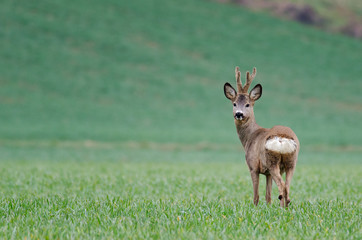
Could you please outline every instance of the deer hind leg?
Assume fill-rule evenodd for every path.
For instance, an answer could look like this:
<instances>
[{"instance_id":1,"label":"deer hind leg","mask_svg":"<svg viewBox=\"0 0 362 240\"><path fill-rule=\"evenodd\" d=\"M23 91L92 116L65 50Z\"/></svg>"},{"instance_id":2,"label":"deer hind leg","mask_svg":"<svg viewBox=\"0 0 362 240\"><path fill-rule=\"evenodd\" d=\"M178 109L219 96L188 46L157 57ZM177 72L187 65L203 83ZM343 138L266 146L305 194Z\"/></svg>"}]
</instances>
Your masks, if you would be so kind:
<instances>
[{"instance_id":1,"label":"deer hind leg","mask_svg":"<svg viewBox=\"0 0 362 240\"><path fill-rule=\"evenodd\" d=\"M285 194L285 184L281 176L279 166L275 166L274 168L270 169L270 173L273 179L277 185L278 187L279 194L280 206L283 207L285 206L284 202Z\"/></svg>"},{"instance_id":2,"label":"deer hind leg","mask_svg":"<svg viewBox=\"0 0 362 240\"><path fill-rule=\"evenodd\" d=\"M265 198L267 203L269 204L271 203L271 199L272 185L272 176L270 175L266 175L266 196Z\"/></svg>"},{"instance_id":3,"label":"deer hind leg","mask_svg":"<svg viewBox=\"0 0 362 240\"><path fill-rule=\"evenodd\" d=\"M286 174L285 191L285 205L287 208L290 202L289 193L290 185L294 171L294 167L292 168L290 168L286 170Z\"/></svg>"},{"instance_id":4,"label":"deer hind leg","mask_svg":"<svg viewBox=\"0 0 362 240\"><path fill-rule=\"evenodd\" d=\"M254 198L254 205L257 206L259 201L259 173L253 172L251 172L251 176L253 184Z\"/></svg>"}]
</instances>

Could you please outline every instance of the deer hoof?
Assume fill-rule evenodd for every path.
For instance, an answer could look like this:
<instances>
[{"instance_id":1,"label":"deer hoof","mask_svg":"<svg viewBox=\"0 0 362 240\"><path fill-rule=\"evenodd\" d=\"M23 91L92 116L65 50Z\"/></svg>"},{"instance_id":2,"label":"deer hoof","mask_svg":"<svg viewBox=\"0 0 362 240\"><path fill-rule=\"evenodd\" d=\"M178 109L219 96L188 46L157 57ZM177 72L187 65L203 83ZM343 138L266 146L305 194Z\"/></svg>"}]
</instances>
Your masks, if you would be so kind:
<instances>
[{"instance_id":1,"label":"deer hoof","mask_svg":"<svg viewBox=\"0 0 362 240\"><path fill-rule=\"evenodd\" d=\"M281 195L279 195L278 199L281 200L282 200L283 196Z\"/></svg>"}]
</instances>

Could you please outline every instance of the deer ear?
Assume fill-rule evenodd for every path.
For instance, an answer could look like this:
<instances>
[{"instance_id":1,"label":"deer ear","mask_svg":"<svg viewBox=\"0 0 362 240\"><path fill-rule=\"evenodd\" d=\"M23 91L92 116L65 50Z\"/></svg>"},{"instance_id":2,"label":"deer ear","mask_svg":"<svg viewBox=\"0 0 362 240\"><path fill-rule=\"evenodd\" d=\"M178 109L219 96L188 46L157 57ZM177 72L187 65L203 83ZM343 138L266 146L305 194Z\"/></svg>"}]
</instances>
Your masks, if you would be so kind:
<instances>
[{"instance_id":1,"label":"deer ear","mask_svg":"<svg viewBox=\"0 0 362 240\"><path fill-rule=\"evenodd\" d=\"M258 100L261 97L262 93L262 86L259 84L257 84L250 92L249 94L249 98L254 101Z\"/></svg>"},{"instance_id":2,"label":"deer ear","mask_svg":"<svg viewBox=\"0 0 362 240\"><path fill-rule=\"evenodd\" d=\"M234 100L237 95L236 91L229 83L225 83L224 86L224 93L226 97L232 101Z\"/></svg>"}]
</instances>

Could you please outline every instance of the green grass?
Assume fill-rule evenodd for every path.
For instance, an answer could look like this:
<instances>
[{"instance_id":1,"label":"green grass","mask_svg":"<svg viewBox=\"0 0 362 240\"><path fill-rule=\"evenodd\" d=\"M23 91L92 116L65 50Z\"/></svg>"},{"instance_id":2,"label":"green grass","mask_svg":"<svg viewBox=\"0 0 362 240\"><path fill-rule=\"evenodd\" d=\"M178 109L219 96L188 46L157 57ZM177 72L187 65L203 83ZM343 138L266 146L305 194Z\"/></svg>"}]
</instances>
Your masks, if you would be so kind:
<instances>
[{"instance_id":1,"label":"green grass","mask_svg":"<svg viewBox=\"0 0 362 240\"><path fill-rule=\"evenodd\" d=\"M135 1L62 1L27 1L20 4L7 0L0 2L0 63L0 239L112 238L213 239L246 238L361 239L361 193L362 97L361 42L346 37L325 33L296 24L214 2L186 0L180 3L165 0ZM244 72L255 66L259 69L255 82L263 85L263 97L254 105L257 122L266 128L280 123L292 127L301 141L301 153L291 188L292 205L288 210L277 207L277 189L273 187L273 205L267 206L264 201L265 181L262 176L260 189L261 205L253 207L251 181L235 131L231 114L231 105L223 95L222 85L227 81L234 83L234 65L239 65Z\"/></svg>"},{"instance_id":2,"label":"green grass","mask_svg":"<svg viewBox=\"0 0 362 240\"><path fill-rule=\"evenodd\" d=\"M361 198L362 188L360 176L362 169L360 162L360 152L350 151L345 153L329 151L302 151L291 188L292 206L286 210L278 207L277 190L274 184L271 207L265 204L265 178L261 176L260 189L260 204L256 208L252 203L252 186L249 173L240 150L227 147L177 145L176 149L168 145L154 145L150 146L117 144L70 142L39 143L35 145L23 143L3 143L1 149L2 155L0 213L0 238L104 238L181 238L185 239L196 238L266 238L270 239L281 238L313 239L318 238L341 238L358 239L362 236L361 227Z\"/></svg>"},{"instance_id":3,"label":"green grass","mask_svg":"<svg viewBox=\"0 0 362 240\"><path fill-rule=\"evenodd\" d=\"M181 238L185 239L196 238L270 238L294 238L301 239L340 238L358 239L362 236L361 227L361 188L359 154L349 153L349 161L342 164L337 154L309 152L316 159L308 160L309 156L304 154L300 160L291 189L292 205L286 210L278 207L277 188L273 189L273 203L269 206L265 204L265 177L261 178L260 194L262 200L257 208L252 203L252 186L248 170L244 162L240 160L240 152L236 150L186 150L178 152L174 150L161 152L153 149L140 149L136 152L121 148L84 148L54 147L43 151L23 148L16 157L28 156L25 160L3 160L1 172L1 209L0 238L7 238L112 238ZM63 154L75 154L81 155L78 160ZM2 147L1 152L14 152L12 148ZM51 155L41 156L45 153ZM328 157L328 161L322 160Z\"/></svg>"}]
</instances>

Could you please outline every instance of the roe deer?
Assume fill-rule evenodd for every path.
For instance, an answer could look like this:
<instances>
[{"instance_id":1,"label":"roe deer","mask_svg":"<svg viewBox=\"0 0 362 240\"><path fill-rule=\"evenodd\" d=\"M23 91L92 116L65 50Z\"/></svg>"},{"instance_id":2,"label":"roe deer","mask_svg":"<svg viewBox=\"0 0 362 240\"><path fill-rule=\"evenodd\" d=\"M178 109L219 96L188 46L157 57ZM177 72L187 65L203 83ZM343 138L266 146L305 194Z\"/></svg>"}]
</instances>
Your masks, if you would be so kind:
<instances>
[{"instance_id":1,"label":"roe deer","mask_svg":"<svg viewBox=\"0 0 362 240\"><path fill-rule=\"evenodd\" d=\"M250 171L253 185L254 195L254 204L257 205L259 201L259 195L258 191L259 185L259 174L264 174L266 177L266 202L271 203L272 178L277 185L279 192L280 207L288 207L290 202L289 191L291 181L296 165L300 146L298 138L290 128L283 126L275 126L270 129L262 128L256 123L253 108L255 101L261 97L262 93L262 86L258 83L248 94L248 90L256 74L256 68L254 68L252 74L246 72L246 83L243 88L240 78L240 72L237 66L234 73L236 73L237 91L227 82L224 86L224 93L227 98L230 99L233 105L233 114L236 127L237 133L245 151L246 162ZM281 175L286 171L286 177L285 184Z\"/></svg>"}]
</instances>

